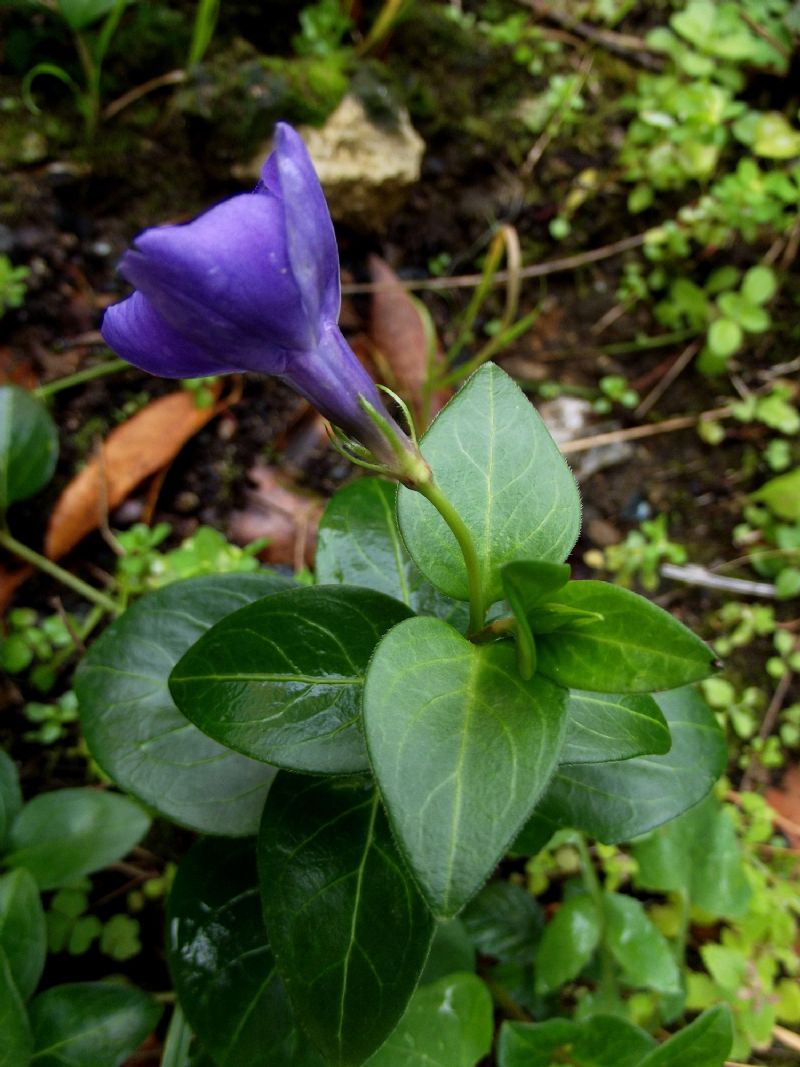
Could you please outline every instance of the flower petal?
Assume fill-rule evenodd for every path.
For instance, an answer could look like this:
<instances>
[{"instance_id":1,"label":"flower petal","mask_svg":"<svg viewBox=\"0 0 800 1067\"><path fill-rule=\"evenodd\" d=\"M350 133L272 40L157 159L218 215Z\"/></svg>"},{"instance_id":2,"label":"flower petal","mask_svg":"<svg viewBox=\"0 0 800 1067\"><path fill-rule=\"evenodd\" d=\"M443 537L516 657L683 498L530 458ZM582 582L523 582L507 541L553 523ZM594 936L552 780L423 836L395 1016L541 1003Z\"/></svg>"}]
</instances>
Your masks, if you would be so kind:
<instances>
[{"instance_id":1,"label":"flower petal","mask_svg":"<svg viewBox=\"0 0 800 1067\"><path fill-rule=\"evenodd\" d=\"M120 266L123 276L145 294L164 319L192 342L268 373L277 373L272 366L258 366L257 353L266 348L305 348L313 345L318 326L305 312L287 253L283 208L277 197L244 194L229 199L187 224L147 229L134 241L134 250L124 256Z\"/></svg>"},{"instance_id":2,"label":"flower petal","mask_svg":"<svg viewBox=\"0 0 800 1067\"><path fill-rule=\"evenodd\" d=\"M101 327L102 336L109 346L124 359L143 370L167 378L183 378L202 377L227 373L243 369L218 360L185 338L171 327L140 292L135 292L125 300L108 308L105 312Z\"/></svg>"},{"instance_id":3,"label":"flower petal","mask_svg":"<svg viewBox=\"0 0 800 1067\"><path fill-rule=\"evenodd\" d=\"M298 133L287 124L277 123L275 135L275 152L267 161L262 172L262 181L267 188L273 187L274 177L271 160L275 157L285 213L286 240L291 269L300 289L304 305L311 320L337 322L340 308L340 287L338 254L334 230L323 192L308 152Z\"/></svg>"}]
</instances>

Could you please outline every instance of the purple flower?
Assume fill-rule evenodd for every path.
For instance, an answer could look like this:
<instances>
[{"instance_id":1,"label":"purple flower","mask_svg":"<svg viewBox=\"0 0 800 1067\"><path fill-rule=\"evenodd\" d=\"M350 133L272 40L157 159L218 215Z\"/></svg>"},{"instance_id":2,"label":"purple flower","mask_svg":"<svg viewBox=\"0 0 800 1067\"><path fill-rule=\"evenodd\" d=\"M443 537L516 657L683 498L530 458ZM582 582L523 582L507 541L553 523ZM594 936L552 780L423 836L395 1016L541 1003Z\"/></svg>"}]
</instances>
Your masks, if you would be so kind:
<instances>
[{"instance_id":1,"label":"purple flower","mask_svg":"<svg viewBox=\"0 0 800 1067\"><path fill-rule=\"evenodd\" d=\"M332 223L320 184L301 138L290 126L280 123L276 128L275 149L263 166L261 180L253 193L233 196L187 224L148 229L141 233L120 263L121 274L137 289L129 298L105 311L101 334L112 349L135 366L162 377L186 378L252 370L277 376L310 401L326 418L367 446L384 462L392 452L358 401L360 395L387 421L405 449L413 447L386 411L376 387L337 328L340 299L338 255Z\"/></svg>"}]
</instances>

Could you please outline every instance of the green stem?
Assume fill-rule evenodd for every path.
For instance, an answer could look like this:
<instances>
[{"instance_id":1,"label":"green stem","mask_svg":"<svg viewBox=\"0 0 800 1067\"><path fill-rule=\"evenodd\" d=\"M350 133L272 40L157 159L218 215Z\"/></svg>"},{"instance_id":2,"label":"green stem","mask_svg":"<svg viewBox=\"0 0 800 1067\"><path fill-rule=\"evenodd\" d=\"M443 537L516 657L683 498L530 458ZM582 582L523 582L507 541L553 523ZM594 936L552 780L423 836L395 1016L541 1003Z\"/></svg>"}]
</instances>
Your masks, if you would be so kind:
<instances>
[{"instance_id":1,"label":"green stem","mask_svg":"<svg viewBox=\"0 0 800 1067\"><path fill-rule=\"evenodd\" d=\"M45 399L63 390L77 386L98 378L109 375L130 367L129 363L121 359L113 359L57 379L38 387L33 391L35 396L40 399Z\"/></svg>"},{"instance_id":2,"label":"green stem","mask_svg":"<svg viewBox=\"0 0 800 1067\"><path fill-rule=\"evenodd\" d=\"M193 1036L192 1031L185 1018L180 1004L176 1002L173 1011L162 1054L161 1067L186 1067L189 1062L189 1052Z\"/></svg>"},{"instance_id":3,"label":"green stem","mask_svg":"<svg viewBox=\"0 0 800 1067\"><path fill-rule=\"evenodd\" d=\"M575 833L575 843L581 859L583 883L598 912L600 932L599 949L601 972L599 987L599 1000L602 1010L611 1010L619 1000L619 993L614 960L606 942L605 897L604 891L597 876L585 836L579 832Z\"/></svg>"},{"instance_id":4,"label":"green stem","mask_svg":"<svg viewBox=\"0 0 800 1067\"><path fill-rule=\"evenodd\" d=\"M112 599L14 538L7 530L0 529L0 544L13 554L36 567L87 600L115 616L119 613L119 608Z\"/></svg>"},{"instance_id":5,"label":"green stem","mask_svg":"<svg viewBox=\"0 0 800 1067\"><path fill-rule=\"evenodd\" d=\"M479 559L470 531L452 504L434 481L420 483L415 487L438 511L457 540L464 559L468 579L470 611L469 634L475 633L482 629L485 614L481 586L481 575Z\"/></svg>"}]
</instances>

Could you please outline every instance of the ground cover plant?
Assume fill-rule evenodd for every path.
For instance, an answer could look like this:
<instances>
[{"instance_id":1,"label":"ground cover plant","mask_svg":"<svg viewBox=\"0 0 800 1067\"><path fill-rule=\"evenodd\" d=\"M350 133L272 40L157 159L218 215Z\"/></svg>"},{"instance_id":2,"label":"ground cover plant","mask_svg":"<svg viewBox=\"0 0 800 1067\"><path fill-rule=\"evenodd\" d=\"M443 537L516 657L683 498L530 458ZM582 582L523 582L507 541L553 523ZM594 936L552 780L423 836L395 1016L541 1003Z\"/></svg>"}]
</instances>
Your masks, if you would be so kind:
<instances>
[{"instance_id":1,"label":"ground cover plant","mask_svg":"<svg viewBox=\"0 0 800 1067\"><path fill-rule=\"evenodd\" d=\"M790 88L798 26L791 4L572 4L288 4L267 27L247 5L139 3L124 5L14 5L3 106L33 156L9 155L0 300L8 343L0 388L0 487L5 718L0 773L0 1060L9 1064L316 1065L635 1065L796 1063L798 890L796 786L798 649L796 304L798 104ZM352 92L380 129L403 101L427 142L425 178L379 227L380 202L334 229L312 162L291 121L320 123ZM80 220L80 237L40 225L52 200ZM352 283L377 245L408 278L371 256L371 284ZM259 171L237 183L225 175L259 149ZM30 166L54 184L29 183Z\"/></svg>"}]
</instances>

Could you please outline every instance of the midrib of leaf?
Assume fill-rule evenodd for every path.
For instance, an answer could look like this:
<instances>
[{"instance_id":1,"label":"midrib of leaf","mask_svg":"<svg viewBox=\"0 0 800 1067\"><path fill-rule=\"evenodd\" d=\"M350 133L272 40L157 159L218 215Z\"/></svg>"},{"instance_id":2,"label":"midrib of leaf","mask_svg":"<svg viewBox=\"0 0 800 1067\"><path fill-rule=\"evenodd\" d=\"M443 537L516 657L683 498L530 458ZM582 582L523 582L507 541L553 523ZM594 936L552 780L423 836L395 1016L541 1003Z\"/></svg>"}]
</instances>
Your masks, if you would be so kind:
<instances>
[{"instance_id":1,"label":"midrib of leaf","mask_svg":"<svg viewBox=\"0 0 800 1067\"><path fill-rule=\"evenodd\" d=\"M347 996L347 988L351 957L355 943L359 909L361 901L364 873L368 856L374 837L374 830L378 807L378 796L376 791L372 800L372 807L363 850L357 873L355 894L351 918L350 935L343 962L342 984L338 1016L337 1041L340 1051L342 1047L345 1013L345 1003Z\"/></svg>"},{"instance_id":2,"label":"midrib of leaf","mask_svg":"<svg viewBox=\"0 0 800 1067\"><path fill-rule=\"evenodd\" d=\"M480 673L481 663L478 651L472 653L465 689L465 714L463 728L461 732L459 754L453 778L454 788L453 810L447 868L445 904L449 907L458 839L458 829L461 823L463 803L463 783L462 776L472 715L476 703L475 692L477 685L477 677Z\"/></svg>"},{"instance_id":3,"label":"midrib of leaf","mask_svg":"<svg viewBox=\"0 0 800 1067\"><path fill-rule=\"evenodd\" d=\"M313 685L328 685L332 686L351 685L362 685L364 681L363 676L339 676L335 678L321 675L287 674L249 673L238 672L230 674L206 674L198 676L184 676L176 677L174 681L181 684L199 682L233 682L246 681L288 683L295 682Z\"/></svg>"}]
</instances>

